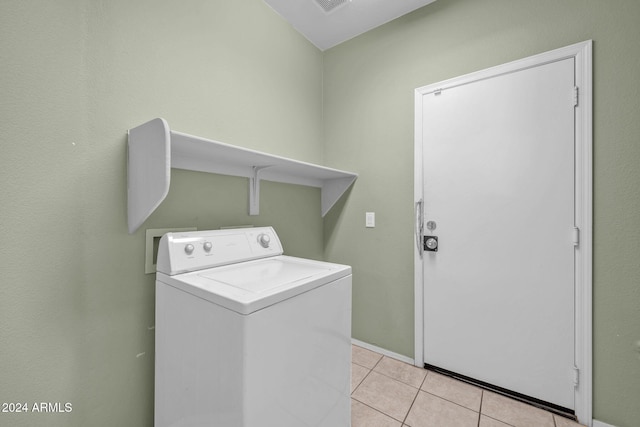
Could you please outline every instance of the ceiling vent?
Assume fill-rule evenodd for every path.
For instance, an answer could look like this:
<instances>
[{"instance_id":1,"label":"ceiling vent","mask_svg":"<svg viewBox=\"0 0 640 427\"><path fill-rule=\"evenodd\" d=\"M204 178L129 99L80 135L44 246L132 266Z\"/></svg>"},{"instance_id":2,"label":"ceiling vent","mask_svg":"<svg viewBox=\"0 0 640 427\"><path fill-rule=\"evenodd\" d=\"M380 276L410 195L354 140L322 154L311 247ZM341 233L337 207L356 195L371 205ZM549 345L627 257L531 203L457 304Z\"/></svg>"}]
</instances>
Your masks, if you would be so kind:
<instances>
[{"instance_id":1,"label":"ceiling vent","mask_svg":"<svg viewBox=\"0 0 640 427\"><path fill-rule=\"evenodd\" d=\"M315 1L326 13L330 12L335 9L342 5L343 5L349 2L351 0L315 0Z\"/></svg>"}]
</instances>

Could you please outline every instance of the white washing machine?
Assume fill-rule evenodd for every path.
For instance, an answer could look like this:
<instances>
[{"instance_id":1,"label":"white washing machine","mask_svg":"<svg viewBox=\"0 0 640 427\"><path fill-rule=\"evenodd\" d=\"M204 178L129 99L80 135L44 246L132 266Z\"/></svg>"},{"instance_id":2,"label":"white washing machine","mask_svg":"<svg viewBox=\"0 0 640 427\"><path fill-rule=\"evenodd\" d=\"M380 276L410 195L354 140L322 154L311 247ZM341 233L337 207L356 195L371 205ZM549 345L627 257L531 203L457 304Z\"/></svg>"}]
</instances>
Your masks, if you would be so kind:
<instances>
[{"instance_id":1,"label":"white washing machine","mask_svg":"<svg viewBox=\"0 0 640 427\"><path fill-rule=\"evenodd\" d=\"M162 237L158 254L156 288L155 426L260 427L298 427L307 426L350 427L351 293L351 267L347 266L285 256L276 232L270 227L223 230L169 233Z\"/></svg>"}]
</instances>

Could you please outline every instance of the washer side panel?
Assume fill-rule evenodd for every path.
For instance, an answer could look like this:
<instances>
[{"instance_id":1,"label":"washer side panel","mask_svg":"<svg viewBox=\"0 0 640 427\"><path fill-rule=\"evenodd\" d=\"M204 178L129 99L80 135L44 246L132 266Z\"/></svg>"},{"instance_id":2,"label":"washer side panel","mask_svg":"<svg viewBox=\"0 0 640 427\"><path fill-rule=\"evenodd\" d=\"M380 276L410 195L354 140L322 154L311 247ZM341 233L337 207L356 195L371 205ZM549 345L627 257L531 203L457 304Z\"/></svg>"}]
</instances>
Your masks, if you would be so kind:
<instances>
[{"instance_id":1,"label":"washer side panel","mask_svg":"<svg viewBox=\"0 0 640 427\"><path fill-rule=\"evenodd\" d=\"M242 394L243 374L243 333L245 317L161 282L156 281L155 374L155 427L216 425L234 427L244 427Z\"/></svg>"}]
</instances>

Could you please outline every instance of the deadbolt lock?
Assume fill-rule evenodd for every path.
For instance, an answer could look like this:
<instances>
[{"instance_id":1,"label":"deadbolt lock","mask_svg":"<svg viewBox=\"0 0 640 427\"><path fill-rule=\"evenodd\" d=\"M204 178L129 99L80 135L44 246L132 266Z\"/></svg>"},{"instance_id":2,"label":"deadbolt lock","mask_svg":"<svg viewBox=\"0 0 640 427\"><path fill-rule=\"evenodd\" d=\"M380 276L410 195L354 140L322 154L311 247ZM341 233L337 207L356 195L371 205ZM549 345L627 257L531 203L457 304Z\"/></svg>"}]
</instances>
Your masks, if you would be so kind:
<instances>
[{"instance_id":1,"label":"deadbolt lock","mask_svg":"<svg viewBox=\"0 0 640 427\"><path fill-rule=\"evenodd\" d=\"M437 252L438 250L438 237L436 236L424 236L424 240L423 241L424 245L423 247L424 251Z\"/></svg>"}]
</instances>

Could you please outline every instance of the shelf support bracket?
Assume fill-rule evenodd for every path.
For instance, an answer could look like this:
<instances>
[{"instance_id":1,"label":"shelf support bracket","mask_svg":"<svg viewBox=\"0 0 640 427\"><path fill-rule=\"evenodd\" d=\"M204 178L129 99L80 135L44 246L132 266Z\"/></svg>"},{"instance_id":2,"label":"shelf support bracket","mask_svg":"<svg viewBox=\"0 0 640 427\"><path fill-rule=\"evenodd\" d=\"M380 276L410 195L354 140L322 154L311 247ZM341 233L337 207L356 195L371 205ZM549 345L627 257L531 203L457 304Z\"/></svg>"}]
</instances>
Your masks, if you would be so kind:
<instances>
[{"instance_id":1,"label":"shelf support bracket","mask_svg":"<svg viewBox=\"0 0 640 427\"><path fill-rule=\"evenodd\" d=\"M358 177L356 173L343 171L231 145L171 130L164 119L157 118L128 130L127 153L127 218L129 234L133 234L139 228L164 200L168 193L172 168L249 178L249 215L259 215L259 206L260 180L282 183L317 187L321 189L321 213L323 218Z\"/></svg>"},{"instance_id":2,"label":"shelf support bracket","mask_svg":"<svg viewBox=\"0 0 640 427\"><path fill-rule=\"evenodd\" d=\"M260 184L260 172L271 166L253 166L252 168L253 172L252 177L249 178L249 215L254 216L259 215L259 206Z\"/></svg>"}]
</instances>

